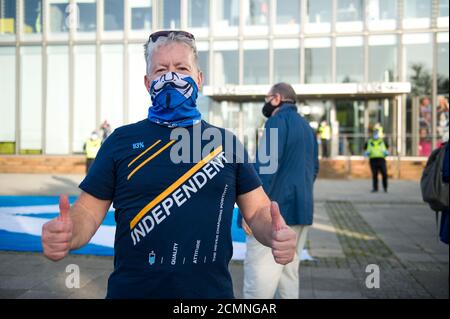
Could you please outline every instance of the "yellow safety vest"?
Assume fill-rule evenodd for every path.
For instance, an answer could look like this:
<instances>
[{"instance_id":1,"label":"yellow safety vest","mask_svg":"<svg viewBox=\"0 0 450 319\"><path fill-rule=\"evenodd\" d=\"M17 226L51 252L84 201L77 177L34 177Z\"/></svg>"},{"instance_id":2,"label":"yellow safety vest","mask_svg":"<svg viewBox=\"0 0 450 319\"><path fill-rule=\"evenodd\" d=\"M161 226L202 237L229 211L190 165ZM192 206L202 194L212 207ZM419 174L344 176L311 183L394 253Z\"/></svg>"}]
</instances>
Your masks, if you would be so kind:
<instances>
[{"instance_id":1,"label":"yellow safety vest","mask_svg":"<svg viewBox=\"0 0 450 319\"><path fill-rule=\"evenodd\" d=\"M324 126L326 127L321 126L319 129L319 133L320 139L324 139L327 140L331 139L331 127L329 126Z\"/></svg>"},{"instance_id":2,"label":"yellow safety vest","mask_svg":"<svg viewBox=\"0 0 450 319\"><path fill-rule=\"evenodd\" d=\"M383 158L386 156L385 153L387 149L385 144L383 140L382 139L378 139L376 140L371 138L368 142L367 151L369 155L369 158Z\"/></svg>"},{"instance_id":3,"label":"yellow safety vest","mask_svg":"<svg viewBox=\"0 0 450 319\"><path fill-rule=\"evenodd\" d=\"M92 139L88 139L86 143L86 154L88 159L94 159L96 156L101 146L101 139L97 139L93 140Z\"/></svg>"}]
</instances>

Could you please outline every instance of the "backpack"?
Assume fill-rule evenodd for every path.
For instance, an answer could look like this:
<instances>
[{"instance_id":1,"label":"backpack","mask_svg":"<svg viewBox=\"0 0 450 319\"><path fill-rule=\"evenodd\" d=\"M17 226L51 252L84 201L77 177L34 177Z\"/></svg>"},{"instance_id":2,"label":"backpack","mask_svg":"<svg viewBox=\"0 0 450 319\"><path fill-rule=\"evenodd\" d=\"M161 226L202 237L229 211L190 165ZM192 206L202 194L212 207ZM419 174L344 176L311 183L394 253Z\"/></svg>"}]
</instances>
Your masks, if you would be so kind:
<instances>
[{"instance_id":1,"label":"backpack","mask_svg":"<svg viewBox=\"0 0 450 319\"><path fill-rule=\"evenodd\" d=\"M444 161L445 151L445 144L432 152L423 171L420 183L421 190L423 201L429 204L430 208L436 212L445 210L449 208L449 184L443 182L442 177L442 169Z\"/></svg>"}]
</instances>

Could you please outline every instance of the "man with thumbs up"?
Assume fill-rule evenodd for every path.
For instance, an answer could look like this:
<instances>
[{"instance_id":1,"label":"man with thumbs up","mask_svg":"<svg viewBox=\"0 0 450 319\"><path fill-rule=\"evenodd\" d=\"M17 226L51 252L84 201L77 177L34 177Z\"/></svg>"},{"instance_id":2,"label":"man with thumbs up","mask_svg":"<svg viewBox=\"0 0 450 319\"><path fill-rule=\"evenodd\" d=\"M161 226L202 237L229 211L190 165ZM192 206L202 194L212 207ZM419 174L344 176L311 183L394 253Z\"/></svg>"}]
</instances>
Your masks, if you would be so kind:
<instances>
[{"instance_id":1,"label":"man with thumbs up","mask_svg":"<svg viewBox=\"0 0 450 319\"><path fill-rule=\"evenodd\" d=\"M229 264L233 254L232 247L231 226L235 202L240 208L243 216L255 238L269 249L274 262L285 265L294 259L297 235L285 222L276 204L272 203L264 191L259 178L243 146L231 132L213 126L201 119L196 100L203 81L203 75L198 66L198 55L193 35L184 31L164 30L151 34L145 48L146 66L144 84L152 99L148 117L138 122L117 128L103 143L87 175L80 185L82 192L71 208L65 195L60 198L61 216L45 224L42 230L42 242L45 256L54 261L64 258L69 251L86 245L97 231L112 202L115 210L116 229L114 247L114 270L108 281L107 298L115 299L122 298L210 298L221 299L234 297ZM181 151L187 153L187 161L180 162L171 155ZM191 137L180 149L180 130ZM200 154L194 154L198 142ZM199 155L192 158L189 154Z\"/></svg>"},{"instance_id":2,"label":"man with thumbs up","mask_svg":"<svg viewBox=\"0 0 450 319\"><path fill-rule=\"evenodd\" d=\"M318 155L318 148L314 132L304 118L297 111L296 102L296 94L292 86L286 83L278 83L273 86L266 97L266 102L263 108L263 114L269 118L266 123L264 133L258 148L258 153L270 148L270 143L276 143L278 149L276 161L280 164L275 172L264 173L264 163L257 161L256 166L265 191L272 200L277 201L281 208L281 212L276 203L272 202L271 208L273 243L270 249L260 243L252 228L243 225L248 235L247 240L247 250L244 265L244 298L274 298L277 293L281 298L292 299L299 299L299 270L300 258L306 239L308 227L313 222L313 184L319 170ZM285 236L288 225L297 235L296 249L297 253L292 263L283 263L284 258L280 250L286 247ZM271 136L274 129L278 134Z\"/></svg>"}]
</instances>

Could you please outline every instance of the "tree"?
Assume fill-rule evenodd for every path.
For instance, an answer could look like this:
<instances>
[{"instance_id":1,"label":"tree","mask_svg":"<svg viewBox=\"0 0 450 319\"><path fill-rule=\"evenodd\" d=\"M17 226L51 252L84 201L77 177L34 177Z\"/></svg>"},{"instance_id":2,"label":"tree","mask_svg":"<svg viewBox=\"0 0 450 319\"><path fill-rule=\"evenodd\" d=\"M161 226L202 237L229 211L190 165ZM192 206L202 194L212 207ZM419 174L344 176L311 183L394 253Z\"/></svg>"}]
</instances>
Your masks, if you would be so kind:
<instances>
[{"instance_id":1,"label":"tree","mask_svg":"<svg viewBox=\"0 0 450 319\"><path fill-rule=\"evenodd\" d=\"M439 74L438 75L437 82L437 86L438 94L449 94L449 78L446 76Z\"/></svg>"},{"instance_id":2,"label":"tree","mask_svg":"<svg viewBox=\"0 0 450 319\"><path fill-rule=\"evenodd\" d=\"M412 85L411 91L412 96L431 96L432 92L432 77L431 73L427 70L425 65L420 63L410 65L413 73L410 77L411 87Z\"/></svg>"}]
</instances>

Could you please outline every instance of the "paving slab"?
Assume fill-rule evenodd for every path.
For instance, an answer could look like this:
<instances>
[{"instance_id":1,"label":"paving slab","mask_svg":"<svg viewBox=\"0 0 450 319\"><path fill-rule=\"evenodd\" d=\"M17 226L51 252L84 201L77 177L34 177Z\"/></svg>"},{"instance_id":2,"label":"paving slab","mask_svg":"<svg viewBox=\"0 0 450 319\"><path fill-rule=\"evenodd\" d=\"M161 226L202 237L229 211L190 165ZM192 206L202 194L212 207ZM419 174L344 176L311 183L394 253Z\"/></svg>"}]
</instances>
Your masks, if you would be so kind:
<instances>
[{"instance_id":1,"label":"paving slab","mask_svg":"<svg viewBox=\"0 0 450 319\"><path fill-rule=\"evenodd\" d=\"M390 180L389 193L370 194L371 180L323 180L319 179L315 186L315 213L314 222L309 231L307 247L314 260L300 263L300 297L307 299L414 298L437 298L448 299L448 270L449 254L448 247L437 239L434 215L421 200L418 182ZM113 257L71 255L57 264L36 253L0 251L0 298L104 298L106 294L107 280L113 268ZM57 195L62 192L71 195L79 194L78 184L83 179L83 175L33 174L0 174L0 195ZM236 298L242 298L243 274L243 262L231 262L230 268ZM368 289L364 283L367 277L366 266L373 263L380 267L381 285L380 289ZM79 265L81 273L80 288L70 289L65 286L66 267L71 264Z\"/></svg>"}]
</instances>

